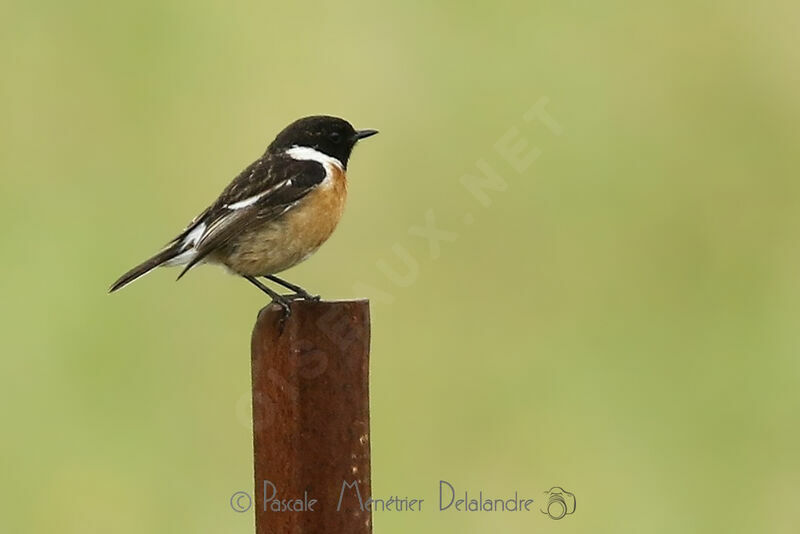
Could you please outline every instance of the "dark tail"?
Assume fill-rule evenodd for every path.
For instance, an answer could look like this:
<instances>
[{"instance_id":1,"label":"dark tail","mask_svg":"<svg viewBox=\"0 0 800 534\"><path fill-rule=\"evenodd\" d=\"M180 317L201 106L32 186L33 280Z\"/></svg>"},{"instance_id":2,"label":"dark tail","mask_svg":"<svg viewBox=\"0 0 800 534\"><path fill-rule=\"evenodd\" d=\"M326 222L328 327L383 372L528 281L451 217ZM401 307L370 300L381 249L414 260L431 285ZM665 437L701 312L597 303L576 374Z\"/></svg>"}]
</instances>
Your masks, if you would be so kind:
<instances>
[{"instance_id":1,"label":"dark tail","mask_svg":"<svg viewBox=\"0 0 800 534\"><path fill-rule=\"evenodd\" d=\"M181 252L179 242L172 244L154 256L130 270L120 277L109 289L109 294L129 284L152 270L177 256Z\"/></svg>"}]
</instances>

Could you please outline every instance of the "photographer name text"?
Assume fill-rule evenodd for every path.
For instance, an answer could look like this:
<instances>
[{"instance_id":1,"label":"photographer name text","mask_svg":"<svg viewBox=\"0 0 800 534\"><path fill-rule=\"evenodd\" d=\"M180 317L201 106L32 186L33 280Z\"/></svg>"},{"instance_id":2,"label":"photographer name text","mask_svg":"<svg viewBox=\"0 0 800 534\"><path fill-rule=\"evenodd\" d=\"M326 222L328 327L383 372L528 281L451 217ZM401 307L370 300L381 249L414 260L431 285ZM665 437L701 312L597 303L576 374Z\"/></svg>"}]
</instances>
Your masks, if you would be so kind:
<instances>
[{"instance_id":1,"label":"photographer name text","mask_svg":"<svg viewBox=\"0 0 800 534\"><path fill-rule=\"evenodd\" d=\"M489 495L482 490L463 489L446 480L439 480L437 511L468 512L533 512L534 499L519 495L518 491L505 496ZM341 486L335 510L340 511L355 506L363 511L386 512L422 512L426 499L421 497L397 496L379 497L363 494L357 481L344 481ZM288 496L280 494L279 488L272 481L267 480L263 481L262 504L263 512L314 512L320 505L319 500L307 494Z\"/></svg>"}]
</instances>

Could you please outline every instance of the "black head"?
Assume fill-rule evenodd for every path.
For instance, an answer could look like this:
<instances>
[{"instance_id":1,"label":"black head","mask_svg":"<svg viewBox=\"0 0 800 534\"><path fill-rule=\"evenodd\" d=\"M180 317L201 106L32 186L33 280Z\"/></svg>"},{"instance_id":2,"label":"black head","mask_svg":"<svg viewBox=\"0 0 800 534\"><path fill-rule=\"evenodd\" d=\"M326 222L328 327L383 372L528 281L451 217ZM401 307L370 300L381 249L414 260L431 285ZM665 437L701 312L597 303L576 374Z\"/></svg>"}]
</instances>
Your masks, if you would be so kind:
<instances>
[{"instance_id":1,"label":"black head","mask_svg":"<svg viewBox=\"0 0 800 534\"><path fill-rule=\"evenodd\" d=\"M268 148L268 152L277 152L297 146L312 148L337 159L345 166L353 148L359 140L378 133L376 130L355 130L350 123L340 118L329 116L311 116L297 120L280 132Z\"/></svg>"}]
</instances>

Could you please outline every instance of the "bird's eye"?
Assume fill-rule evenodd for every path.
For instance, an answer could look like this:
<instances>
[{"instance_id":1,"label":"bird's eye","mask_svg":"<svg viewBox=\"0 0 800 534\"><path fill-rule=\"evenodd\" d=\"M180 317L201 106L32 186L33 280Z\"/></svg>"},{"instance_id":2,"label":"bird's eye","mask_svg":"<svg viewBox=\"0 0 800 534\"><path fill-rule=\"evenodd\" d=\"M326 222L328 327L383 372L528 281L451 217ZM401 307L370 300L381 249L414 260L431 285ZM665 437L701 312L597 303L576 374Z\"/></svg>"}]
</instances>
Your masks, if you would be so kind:
<instances>
[{"instance_id":1,"label":"bird's eye","mask_svg":"<svg viewBox=\"0 0 800 534\"><path fill-rule=\"evenodd\" d=\"M341 140L341 134L338 132L331 132L329 135L330 140L334 143L339 143Z\"/></svg>"}]
</instances>

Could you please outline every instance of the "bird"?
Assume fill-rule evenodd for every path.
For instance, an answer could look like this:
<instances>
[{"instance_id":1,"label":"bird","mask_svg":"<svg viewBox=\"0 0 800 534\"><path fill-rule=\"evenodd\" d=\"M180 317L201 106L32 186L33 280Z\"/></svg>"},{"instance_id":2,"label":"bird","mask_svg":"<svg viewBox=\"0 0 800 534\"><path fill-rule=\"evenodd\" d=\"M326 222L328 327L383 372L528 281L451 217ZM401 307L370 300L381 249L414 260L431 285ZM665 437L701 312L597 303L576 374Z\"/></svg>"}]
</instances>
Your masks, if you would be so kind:
<instances>
[{"instance_id":1,"label":"bird","mask_svg":"<svg viewBox=\"0 0 800 534\"><path fill-rule=\"evenodd\" d=\"M295 300L318 300L319 296L313 295L301 287L276 276L310 257L330 237L342 216L347 194L347 165L353 149L358 142L379 132L373 129L356 130L347 120L329 115L316 115L298 119L283 129L269 145L264 153L235 177L214 202L193 219L182 232L157 253L121 276L108 290L112 293L124 287L158 267L182 266L178 280L199 263L221 264L230 272L245 279L265 293L284 310L284 318L291 314L290 301ZM261 282L259 277L271 281L291 291L282 295Z\"/></svg>"}]
</instances>

